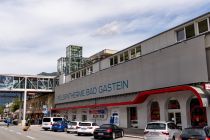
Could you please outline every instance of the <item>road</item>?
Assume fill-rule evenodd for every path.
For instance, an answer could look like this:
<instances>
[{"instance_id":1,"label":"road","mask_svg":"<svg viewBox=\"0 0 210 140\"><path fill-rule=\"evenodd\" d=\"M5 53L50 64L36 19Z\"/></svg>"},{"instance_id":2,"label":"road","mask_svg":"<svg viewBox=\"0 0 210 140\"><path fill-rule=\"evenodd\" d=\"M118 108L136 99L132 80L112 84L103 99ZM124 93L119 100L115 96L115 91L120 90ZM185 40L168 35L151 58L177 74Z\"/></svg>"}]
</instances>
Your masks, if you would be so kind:
<instances>
[{"instance_id":1,"label":"road","mask_svg":"<svg viewBox=\"0 0 210 140\"><path fill-rule=\"evenodd\" d=\"M58 132L46 131L42 130L40 126L31 126L30 129L31 130L25 131L22 130L22 126L11 126L7 127L6 124L2 123L0 123L0 140L94 140L93 136L78 136L75 134L68 134L64 132ZM141 140L138 138L122 137L124 138L119 138L116 140Z\"/></svg>"}]
</instances>

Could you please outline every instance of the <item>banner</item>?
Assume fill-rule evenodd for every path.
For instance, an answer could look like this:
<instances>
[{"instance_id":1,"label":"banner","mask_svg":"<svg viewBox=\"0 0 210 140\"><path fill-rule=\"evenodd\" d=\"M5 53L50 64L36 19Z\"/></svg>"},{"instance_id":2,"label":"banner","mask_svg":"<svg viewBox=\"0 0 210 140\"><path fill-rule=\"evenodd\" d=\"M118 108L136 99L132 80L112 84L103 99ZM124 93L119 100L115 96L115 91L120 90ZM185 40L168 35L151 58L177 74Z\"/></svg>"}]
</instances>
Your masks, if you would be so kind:
<instances>
[{"instance_id":1,"label":"banner","mask_svg":"<svg viewBox=\"0 0 210 140\"><path fill-rule=\"evenodd\" d=\"M4 76L0 75L0 89L8 89L13 88L13 77L11 76Z\"/></svg>"}]
</instances>

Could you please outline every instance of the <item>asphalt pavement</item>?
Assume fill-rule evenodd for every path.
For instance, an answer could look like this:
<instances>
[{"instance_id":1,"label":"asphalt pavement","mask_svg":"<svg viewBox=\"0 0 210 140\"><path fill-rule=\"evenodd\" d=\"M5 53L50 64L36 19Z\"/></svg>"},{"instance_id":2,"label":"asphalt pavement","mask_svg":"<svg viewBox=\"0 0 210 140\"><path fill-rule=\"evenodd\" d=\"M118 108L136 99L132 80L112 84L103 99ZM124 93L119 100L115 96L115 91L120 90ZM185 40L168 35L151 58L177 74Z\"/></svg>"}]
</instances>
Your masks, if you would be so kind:
<instances>
[{"instance_id":1,"label":"asphalt pavement","mask_svg":"<svg viewBox=\"0 0 210 140\"><path fill-rule=\"evenodd\" d=\"M5 123L1 122L0 125L0 140L94 140L93 136L78 136L75 134L69 134L65 132L59 132L45 131L41 129L41 126L36 125L32 125L27 132L22 130L23 127L18 125L19 126L11 126L7 127ZM131 137L127 136L122 138L118 138L118 140L139 140L142 138L136 137Z\"/></svg>"}]
</instances>

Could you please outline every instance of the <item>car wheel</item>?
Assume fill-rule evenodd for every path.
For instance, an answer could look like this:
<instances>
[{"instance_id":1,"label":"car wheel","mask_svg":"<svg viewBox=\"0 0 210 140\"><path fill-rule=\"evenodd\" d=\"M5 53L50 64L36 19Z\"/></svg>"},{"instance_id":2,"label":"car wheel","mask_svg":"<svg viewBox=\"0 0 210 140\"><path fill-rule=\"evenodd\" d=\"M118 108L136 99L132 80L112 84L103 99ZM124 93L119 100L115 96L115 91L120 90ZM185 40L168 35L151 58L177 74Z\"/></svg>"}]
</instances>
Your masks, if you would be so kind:
<instances>
[{"instance_id":1,"label":"car wheel","mask_svg":"<svg viewBox=\"0 0 210 140\"><path fill-rule=\"evenodd\" d=\"M175 137L173 136L172 140L175 140Z\"/></svg>"},{"instance_id":2,"label":"car wheel","mask_svg":"<svg viewBox=\"0 0 210 140\"><path fill-rule=\"evenodd\" d=\"M124 131L121 132L121 137L125 136L124 135Z\"/></svg>"},{"instance_id":3,"label":"car wheel","mask_svg":"<svg viewBox=\"0 0 210 140\"><path fill-rule=\"evenodd\" d=\"M67 131L65 132L69 133L71 132Z\"/></svg>"},{"instance_id":4,"label":"car wheel","mask_svg":"<svg viewBox=\"0 0 210 140\"><path fill-rule=\"evenodd\" d=\"M98 139L98 137L96 136L94 136L94 139Z\"/></svg>"},{"instance_id":5,"label":"car wheel","mask_svg":"<svg viewBox=\"0 0 210 140\"><path fill-rule=\"evenodd\" d=\"M113 131L112 135L112 139L116 139L116 135Z\"/></svg>"},{"instance_id":6,"label":"car wheel","mask_svg":"<svg viewBox=\"0 0 210 140\"><path fill-rule=\"evenodd\" d=\"M76 134L79 136L82 134L78 133Z\"/></svg>"}]
</instances>

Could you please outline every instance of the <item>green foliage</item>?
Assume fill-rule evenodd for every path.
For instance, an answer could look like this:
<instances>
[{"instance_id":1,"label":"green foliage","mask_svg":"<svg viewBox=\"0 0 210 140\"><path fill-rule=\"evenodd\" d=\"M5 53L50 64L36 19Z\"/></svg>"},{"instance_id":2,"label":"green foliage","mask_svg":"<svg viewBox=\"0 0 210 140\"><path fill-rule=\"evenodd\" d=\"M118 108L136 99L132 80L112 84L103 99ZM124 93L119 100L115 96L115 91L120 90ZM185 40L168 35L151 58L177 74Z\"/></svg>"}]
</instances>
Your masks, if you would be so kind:
<instances>
[{"instance_id":1,"label":"green foliage","mask_svg":"<svg viewBox=\"0 0 210 140\"><path fill-rule=\"evenodd\" d=\"M0 106L0 114L3 114L4 108L3 106Z\"/></svg>"},{"instance_id":2,"label":"green foliage","mask_svg":"<svg viewBox=\"0 0 210 140\"><path fill-rule=\"evenodd\" d=\"M13 103L11 107L11 111L14 112L19 109L21 105L21 101L17 98L13 101Z\"/></svg>"}]
</instances>

